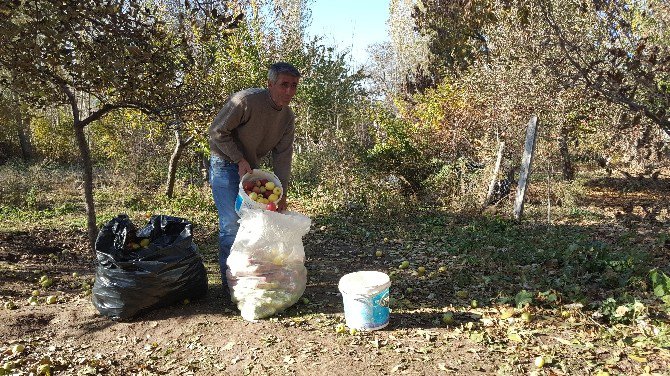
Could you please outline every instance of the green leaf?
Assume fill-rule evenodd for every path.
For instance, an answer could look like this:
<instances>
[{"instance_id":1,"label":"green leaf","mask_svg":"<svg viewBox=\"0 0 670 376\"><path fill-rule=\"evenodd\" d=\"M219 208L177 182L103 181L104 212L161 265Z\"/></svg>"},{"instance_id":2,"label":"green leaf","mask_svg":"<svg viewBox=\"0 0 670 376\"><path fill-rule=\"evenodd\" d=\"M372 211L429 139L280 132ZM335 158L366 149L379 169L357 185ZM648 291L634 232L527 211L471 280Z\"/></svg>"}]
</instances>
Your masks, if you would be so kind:
<instances>
[{"instance_id":1,"label":"green leaf","mask_svg":"<svg viewBox=\"0 0 670 376\"><path fill-rule=\"evenodd\" d=\"M533 295L532 293L525 290L523 290L516 294L516 295L514 299L516 304L519 308L524 306L525 305L529 305L532 303L533 299Z\"/></svg>"},{"instance_id":2,"label":"green leaf","mask_svg":"<svg viewBox=\"0 0 670 376\"><path fill-rule=\"evenodd\" d=\"M657 297L661 297L661 298L665 296L670 295L670 278L666 274L661 271L655 269L650 272L650 276L654 293Z\"/></svg>"}]
</instances>

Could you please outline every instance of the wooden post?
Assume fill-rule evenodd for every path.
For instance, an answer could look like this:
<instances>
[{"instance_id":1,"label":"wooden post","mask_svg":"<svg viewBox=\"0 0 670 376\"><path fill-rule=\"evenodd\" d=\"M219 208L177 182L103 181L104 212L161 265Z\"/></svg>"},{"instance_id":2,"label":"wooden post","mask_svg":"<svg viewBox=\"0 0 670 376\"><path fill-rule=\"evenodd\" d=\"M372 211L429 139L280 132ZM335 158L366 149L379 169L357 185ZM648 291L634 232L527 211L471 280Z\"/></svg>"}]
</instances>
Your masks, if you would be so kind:
<instances>
[{"instance_id":1,"label":"wooden post","mask_svg":"<svg viewBox=\"0 0 670 376\"><path fill-rule=\"evenodd\" d=\"M521 163L521 170L516 195L514 209L514 217L517 222L521 218L523 211L523 207L526 191L531 170L531 164L535 149L537 135L538 119L536 115L533 115L528 123L524 148L524 151Z\"/></svg>"},{"instance_id":2,"label":"wooden post","mask_svg":"<svg viewBox=\"0 0 670 376\"><path fill-rule=\"evenodd\" d=\"M496 162L494 168L486 197L482 206L486 206L490 200L493 194L494 189L497 182L504 149L505 143L504 141L500 141L497 156Z\"/></svg>"}]
</instances>

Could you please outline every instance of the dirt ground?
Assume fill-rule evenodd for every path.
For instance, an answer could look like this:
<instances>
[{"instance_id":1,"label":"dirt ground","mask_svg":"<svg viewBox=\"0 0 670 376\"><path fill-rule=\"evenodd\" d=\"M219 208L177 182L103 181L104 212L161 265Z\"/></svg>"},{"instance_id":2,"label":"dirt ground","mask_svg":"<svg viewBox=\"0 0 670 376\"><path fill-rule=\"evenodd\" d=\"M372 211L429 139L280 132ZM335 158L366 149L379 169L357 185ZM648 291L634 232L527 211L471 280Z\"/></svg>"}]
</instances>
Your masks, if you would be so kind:
<instances>
[{"instance_id":1,"label":"dirt ground","mask_svg":"<svg viewBox=\"0 0 670 376\"><path fill-rule=\"evenodd\" d=\"M34 230L18 233L0 233L1 297L3 303L14 302L16 309L0 309L0 362L13 362L11 374L35 374L46 369L40 365L48 364L52 374L73 375L423 375L449 374L466 375L490 374L595 375L606 369L612 374L669 374L670 356L667 349L646 347L634 350L629 338L611 339L602 333L608 330L588 317L577 305L567 306L561 311L538 308L533 312L535 319L518 330L520 318L502 318L499 307L455 304L450 274L432 276L433 283L418 284L416 293L394 291L408 304L392 313L388 328L374 332L337 333L335 327L344 321L342 299L336 286L341 275L357 270L388 270L395 261L375 256L367 249L329 237L330 225L317 222L305 239L306 264L309 278L304 300L275 317L257 322L246 322L222 291L217 264L211 252L203 254L209 277L209 291L203 299L153 310L125 322L116 322L98 314L87 288L94 276L94 261L87 249L84 233L61 230ZM194 241L204 249L213 249L215 233L210 229L196 229ZM455 321L447 325L441 322L442 311L455 310ZM38 281L45 272L55 281L51 287L41 288ZM27 303L33 289L40 292L36 306ZM533 363L541 352L548 364L540 368ZM16 343L26 346L20 354L11 352ZM57 296L56 304L45 304L47 295ZM596 201L602 185L597 185L591 198ZM615 210L625 215L629 204ZM401 246L390 239L387 248Z\"/></svg>"},{"instance_id":2,"label":"dirt ground","mask_svg":"<svg viewBox=\"0 0 670 376\"><path fill-rule=\"evenodd\" d=\"M16 270L4 275L1 296L17 301L17 309L1 311L3 324L0 330L5 360L20 358L11 354L11 346L19 342L26 346L21 358L20 372L36 372L41 363L51 363L55 374L97 374L238 375L388 374L394 372L417 374L434 374L438 369L490 373L493 365L472 360L481 359L480 349L460 343L452 344L433 323L435 315L395 315L386 330L368 333L336 333L334 329L343 319L342 299L337 290L338 276L357 267L346 262L334 266L308 255L307 266L319 264L318 276L312 269L305 297L309 301L302 301L277 317L256 322L246 322L222 291L216 263L209 262L210 283L207 297L188 303L154 310L125 322L116 322L100 315L80 286L93 280L93 262L85 250L85 239L81 234L50 231L0 234L0 260L17 266ZM42 292L36 306L27 303L33 289L39 289L39 279L46 269L55 282L46 292ZM47 293L57 296L57 303L49 305L43 301Z\"/></svg>"}]
</instances>

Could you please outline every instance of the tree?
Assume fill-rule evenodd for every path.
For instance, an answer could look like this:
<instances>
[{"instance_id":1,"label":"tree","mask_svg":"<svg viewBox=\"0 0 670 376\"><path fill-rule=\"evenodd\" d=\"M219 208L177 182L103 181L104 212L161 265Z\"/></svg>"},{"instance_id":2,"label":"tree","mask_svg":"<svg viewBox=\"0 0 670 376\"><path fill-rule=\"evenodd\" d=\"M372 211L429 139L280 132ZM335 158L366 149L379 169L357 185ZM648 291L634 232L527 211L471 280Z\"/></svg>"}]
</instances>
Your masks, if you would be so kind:
<instances>
[{"instance_id":1,"label":"tree","mask_svg":"<svg viewBox=\"0 0 670 376\"><path fill-rule=\"evenodd\" d=\"M67 105L71 111L73 128L81 159L87 217L88 238L92 249L97 235L97 228L93 195L93 176L90 152L85 130L88 125L114 110L122 108L132 108L169 117L171 113L180 113L190 100L183 90L183 79L193 60L193 54L187 34L178 32L179 28L160 18L159 8L138 0L95 0L83 2L66 2L54 0L37 0L29 2L7 1L0 3L0 72L5 73L0 82L5 87L13 89L27 102L35 106L52 106ZM177 20L184 25L201 25L199 32L203 35L214 35L236 21L229 13L225 2L208 0L206 8L196 0L179 8ZM93 106L89 109L82 106L81 99L84 94L92 100ZM211 21L198 24L196 17L204 17ZM174 98L182 99L173 103Z\"/></svg>"},{"instance_id":2,"label":"tree","mask_svg":"<svg viewBox=\"0 0 670 376\"><path fill-rule=\"evenodd\" d=\"M639 112L670 136L670 118L668 110L670 104L670 5L667 1L659 0L640 1L626 0L578 2L563 1L540 2L542 15L548 27L548 42L560 52L550 58L554 67L569 67L569 70L557 69L553 72L568 84L580 84L611 102L623 105L635 112Z\"/></svg>"},{"instance_id":3,"label":"tree","mask_svg":"<svg viewBox=\"0 0 670 376\"><path fill-rule=\"evenodd\" d=\"M416 3L412 15L413 19L420 34L428 38L428 47L431 54L430 61L415 74L413 89L421 92L428 87L434 87L440 83L442 79L448 75L458 75L476 61L488 55L490 48L486 32L487 27L496 22L495 5L495 0L458 0L452 1L430 0L424 0Z\"/></svg>"}]
</instances>

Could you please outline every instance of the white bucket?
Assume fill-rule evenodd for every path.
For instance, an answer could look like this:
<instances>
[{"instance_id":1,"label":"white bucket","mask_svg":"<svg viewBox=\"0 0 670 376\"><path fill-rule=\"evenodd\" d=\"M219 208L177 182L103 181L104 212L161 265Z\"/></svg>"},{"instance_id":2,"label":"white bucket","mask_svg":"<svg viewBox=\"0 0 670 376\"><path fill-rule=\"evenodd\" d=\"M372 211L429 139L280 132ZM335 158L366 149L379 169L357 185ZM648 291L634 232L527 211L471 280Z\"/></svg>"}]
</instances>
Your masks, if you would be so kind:
<instances>
[{"instance_id":1,"label":"white bucket","mask_svg":"<svg viewBox=\"0 0 670 376\"><path fill-rule=\"evenodd\" d=\"M281 188L282 192L279 199L283 196L284 192L281 182L277 176L271 172L259 169L254 169L252 173L245 174L240 181L237 198L235 204L235 211L239 214L242 209L266 209L266 204L261 204L251 199L246 193L243 187L244 183L250 180L266 179L273 182L276 186Z\"/></svg>"},{"instance_id":2,"label":"white bucket","mask_svg":"<svg viewBox=\"0 0 670 376\"><path fill-rule=\"evenodd\" d=\"M343 298L344 309L346 324L349 328L360 330L375 330L383 328L388 325L390 312L389 305L389 290L391 283L389 276L385 273L374 271L360 271L344 275L340 280L338 286Z\"/></svg>"}]
</instances>

